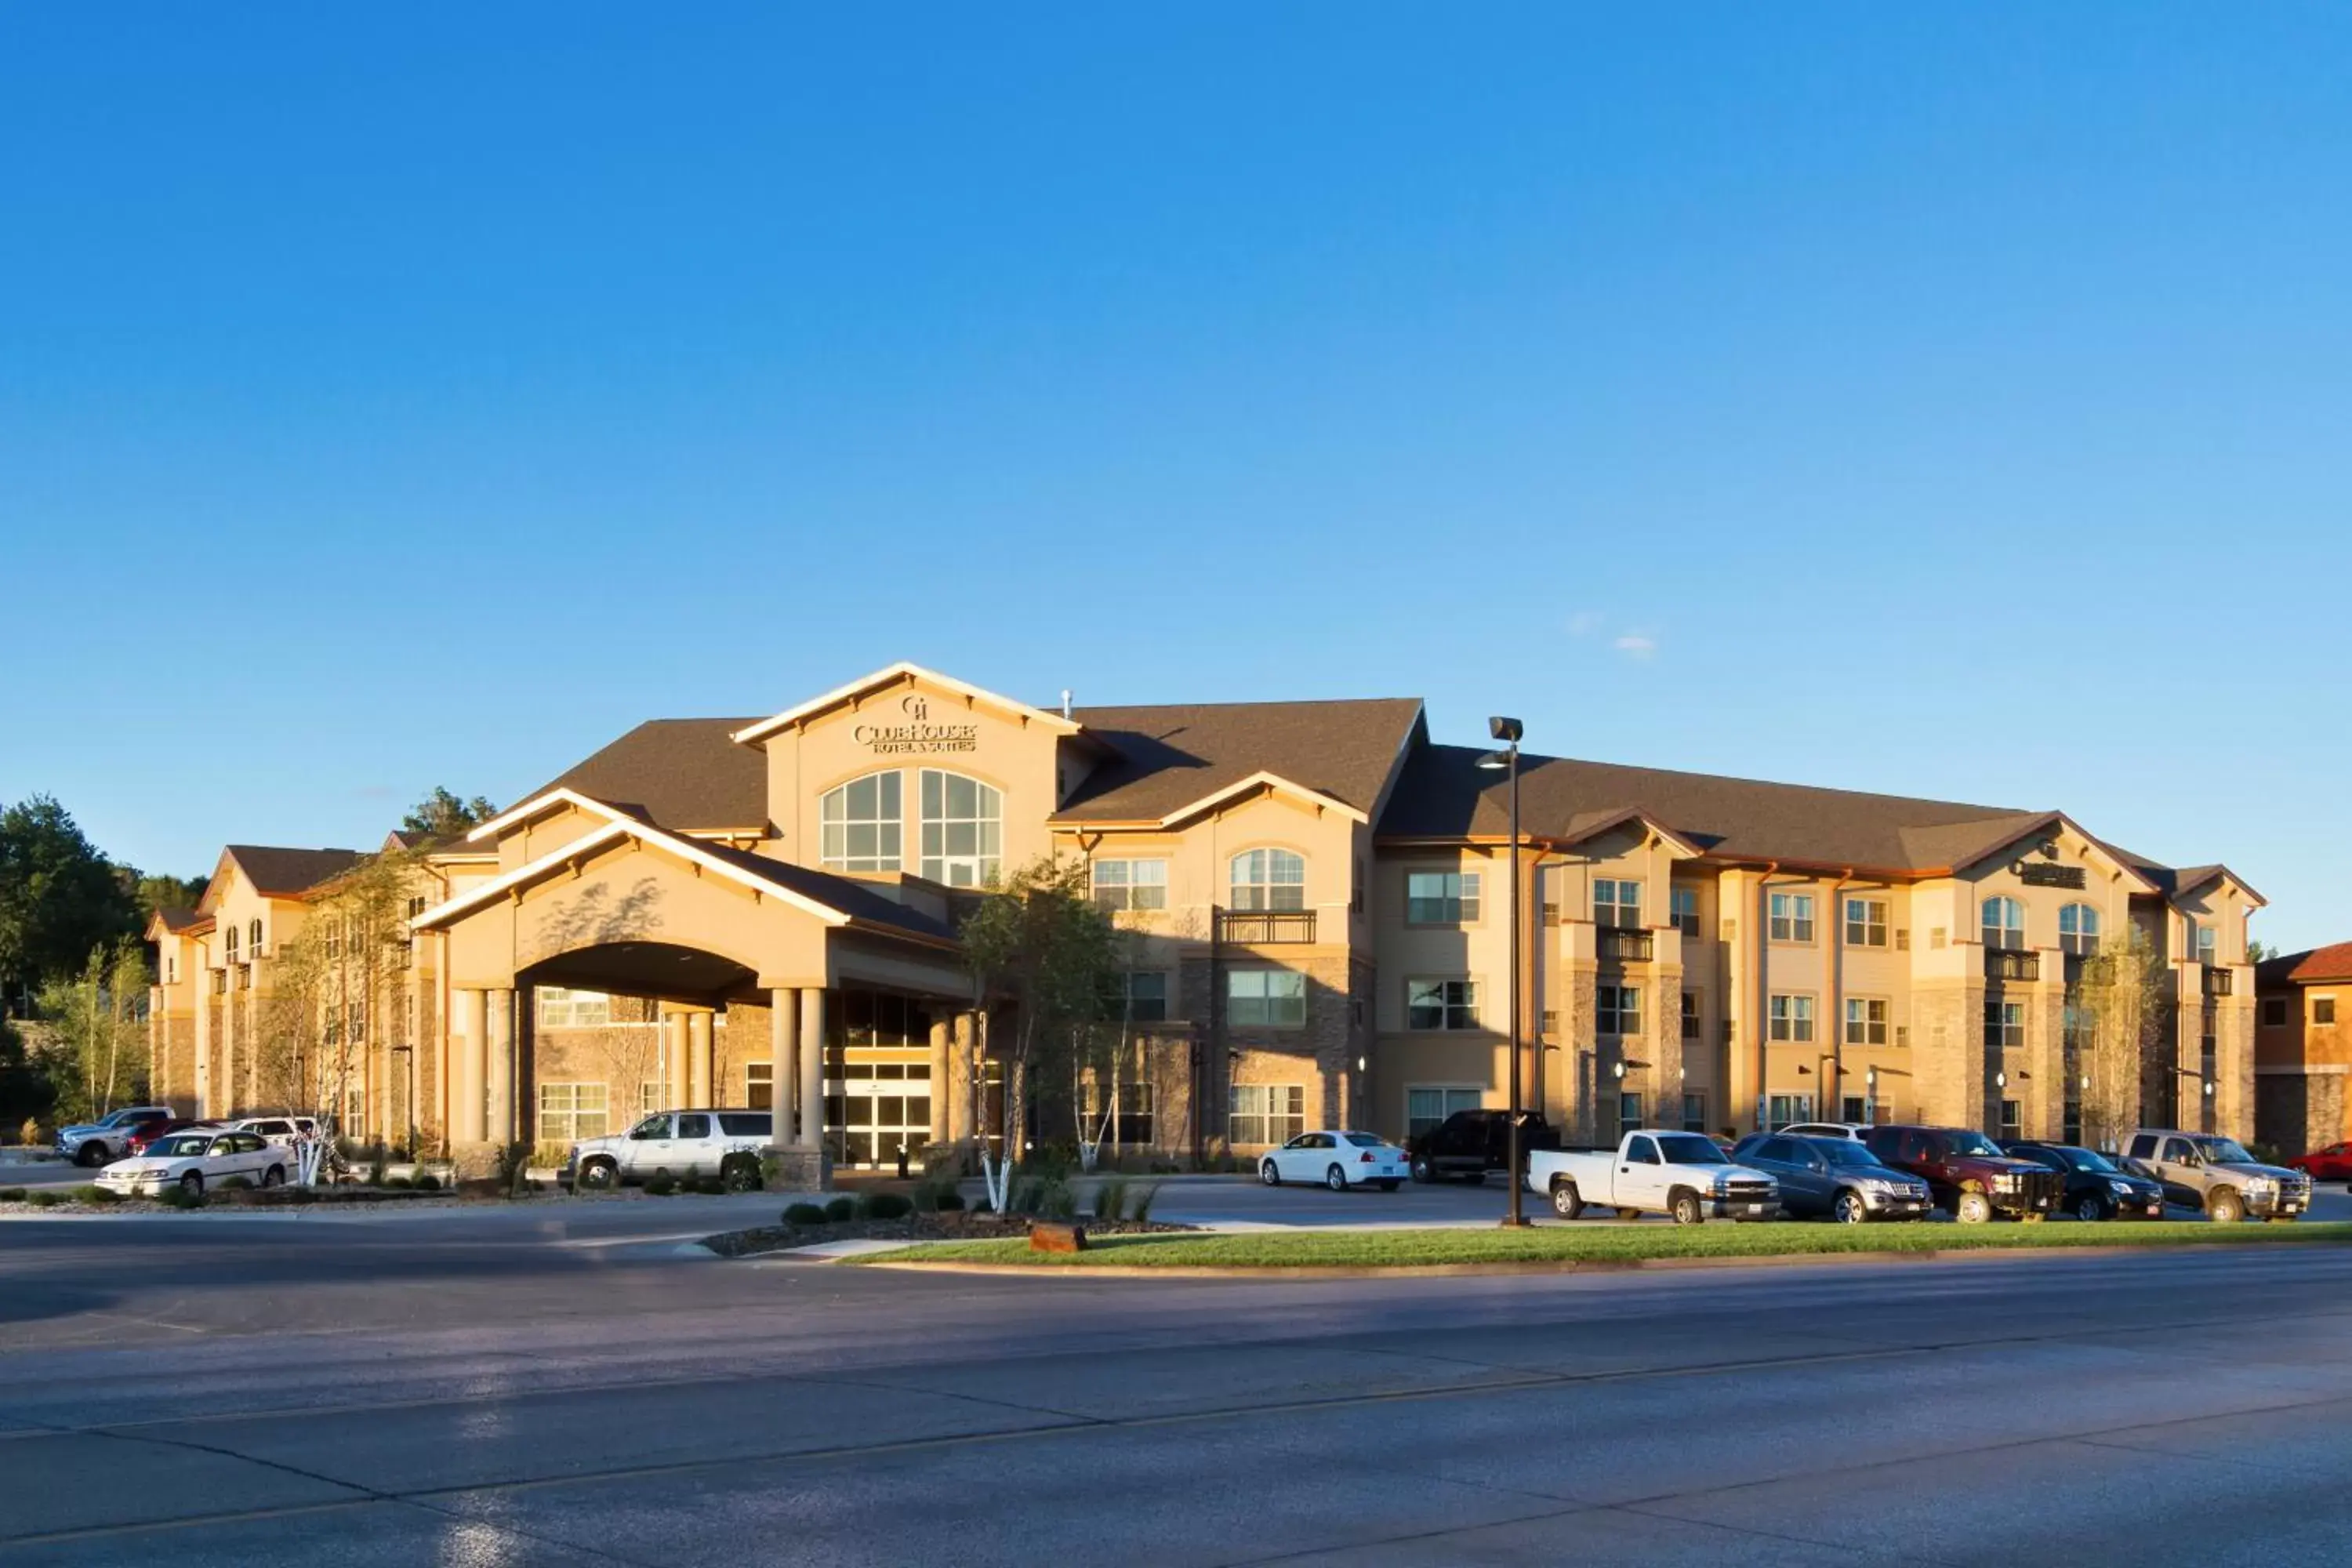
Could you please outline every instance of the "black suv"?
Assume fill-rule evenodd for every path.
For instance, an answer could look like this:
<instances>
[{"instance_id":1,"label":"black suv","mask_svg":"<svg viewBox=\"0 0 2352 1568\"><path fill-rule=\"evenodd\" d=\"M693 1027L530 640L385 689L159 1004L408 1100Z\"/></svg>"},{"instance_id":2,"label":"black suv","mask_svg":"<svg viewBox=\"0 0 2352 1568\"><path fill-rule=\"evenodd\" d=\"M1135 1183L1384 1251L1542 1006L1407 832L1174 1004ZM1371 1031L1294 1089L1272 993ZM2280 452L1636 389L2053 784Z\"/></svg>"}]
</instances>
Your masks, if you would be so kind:
<instances>
[{"instance_id":1,"label":"black suv","mask_svg":"<svg viewBox=\"0 0 2352 1568\"><path fill-rule=\"evenodd\" d=\"M2079 1220L2093 1221L2129 1218L2162 1219L2164 1213L2164 1194L2160 1183L2122 1169L2101 1153L2083 1147L2032 1141L2003 1141L2000 1148L2012 1157L2042 1164L2060 1173L2064 1184L2061 1208Z\"/></svg>"},{"instance_id":2,"label":"black suv","mask_svg":"<svg viewBox=\"0 0 2352 1568\"><path fill-rule=\"evenodd\" d=\"M1433 1128L1407 1141L1412 1180L1426 1183L1452 1177L1482 1184L1488 1173L1507 1170L1510 1113L1498 1108L1459 1110ZM1532 1151L1558 1149L1559 1135L1538 1112L1519 1112L1521 1157Z\"/></svg>"}]
</instances>

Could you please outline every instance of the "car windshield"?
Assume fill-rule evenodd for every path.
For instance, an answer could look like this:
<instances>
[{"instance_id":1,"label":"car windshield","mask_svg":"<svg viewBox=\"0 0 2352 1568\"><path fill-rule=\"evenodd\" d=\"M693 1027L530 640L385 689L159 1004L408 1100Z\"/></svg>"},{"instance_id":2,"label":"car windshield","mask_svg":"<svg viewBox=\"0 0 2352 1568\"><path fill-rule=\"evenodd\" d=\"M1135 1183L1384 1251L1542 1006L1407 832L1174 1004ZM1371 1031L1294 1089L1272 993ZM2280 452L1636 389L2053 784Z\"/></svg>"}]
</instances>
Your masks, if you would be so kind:
<instances>
[{"instance_id":1,"label":"car windshield","mask_svg":"<svg viewBox=\"0 0 2352 1568\"><path fill-rule=\"evenodd\" d=\"M1851 1140L1824 1138L1813 1142L1811 1146L1832 1165L1864 1167L1883 1167L1883 1163L1864 1146Z\"/></svg>"},{"instance_id":2,"label":"car windshield","mask_svg":"<svg viewBox=\"0 0 2352 1568\"><path fill-rule=\"evenodd\" d=\"M149 1154L156 1156L184 1156L204 1154L212 1135L209 1131L172 1135L158 1139L150 1144L148 1150Z\"/></svg>"},{"instance_id":3,"label":"car windshield","mask_svg":"<svg viewBox=\"0 0 2352 1568\"><path fill-rule=\"evenodd\" d=\"M1969 1131L1958 1131L1948 1135L1949 1152L1955 1155L1982 1157L2002 1157L2002 1152L1990 1140L1980 1133Z\"/></svg>"},{"instance_id":4,"label":"car windshield","mask_svg":"<svg viewBox=\"0 0 2352 1568\"><path fill-rule=\"evenodd\" d=\"M2256 1163L2252 1156L2235 1141L2225 1137L2209 1137L2193 1140L2204 1159L2211 1163Z\"/></svg>"},{"instance_id":5,"label":"car windshield","mask_svg":"<svg viewBox=\"0 0 2352 1568\"><path fill-rule=\"evenodd\" d=\"M1655 1139L1666 1162L1683 1164L1729 1164L1729 1159L1711 1139L1696 1134L1662 1134Z\"/></svg>"},{"instance_id":6,"label":"car windshield","mask_svg":"<svg viewBox=\"0 0 2352 1568\"><path fill-rule=\"evenodd\" d=\"M1385 1146L1386 1141L1377 1135L1361 1132L1349 1132L1343 1135L1349 1144L1359 1148L1376 1149Z\"/></svg>"},{"instance_id":7,"label":"car windshield","mask_svg":"<svg viewBox=\"0 0 2352 1568\"><path fill-rule=\"evenodd\" d=\"M2116 1166L2099 1152L2088 1149L2070 1146L2054 1147L2051 1152L2074 1170L2095 1173L2112 1174L2120 1173Z\"/></svg>"}]
</instances>

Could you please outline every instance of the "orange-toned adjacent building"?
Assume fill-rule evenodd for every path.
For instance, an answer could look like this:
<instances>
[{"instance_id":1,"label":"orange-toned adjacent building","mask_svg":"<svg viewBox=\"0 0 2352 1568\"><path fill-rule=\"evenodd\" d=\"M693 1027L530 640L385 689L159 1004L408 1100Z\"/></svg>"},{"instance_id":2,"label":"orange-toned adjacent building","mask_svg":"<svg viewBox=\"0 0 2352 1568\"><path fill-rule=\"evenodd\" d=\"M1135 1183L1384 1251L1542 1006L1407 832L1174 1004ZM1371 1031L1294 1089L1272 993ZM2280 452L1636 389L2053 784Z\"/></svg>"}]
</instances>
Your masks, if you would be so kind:
<instances>
[{"instance_id":1,"label":"orange-toned adjacent building","mask_svg":"<svg viewBox=\"0 0 2352 1568\"><path fill-rule=\"evenodd\" d=\"M2347 1096L2347 1076L2352 1076L2352 942L2264 960L2257 968L2256 1088L2255 1136L2290 1156L2352 1139L2352 1096Z\"/></svg>"}]
</instances>

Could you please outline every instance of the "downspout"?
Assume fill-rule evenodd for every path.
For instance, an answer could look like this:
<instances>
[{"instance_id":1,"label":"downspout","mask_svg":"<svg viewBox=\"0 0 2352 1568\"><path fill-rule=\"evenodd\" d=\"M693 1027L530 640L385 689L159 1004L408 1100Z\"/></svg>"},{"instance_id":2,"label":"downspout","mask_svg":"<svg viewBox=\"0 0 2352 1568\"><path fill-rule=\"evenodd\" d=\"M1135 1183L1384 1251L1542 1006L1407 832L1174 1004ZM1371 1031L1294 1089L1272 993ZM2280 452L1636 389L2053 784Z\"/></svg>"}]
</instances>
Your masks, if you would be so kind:
<instances>
[{"instance_id":1,"label":"downspout","mask_svg":"<svg viewBox=\"0 0 2352 1568\"><path fill-rule=\"evenodd\" d=\"M1842 1108L1843 1025L1843 953L1845 943L1843 908L1843 891L1854 876L1853 867L1843 868L1831 885L1828 915L1832 933L1826 965L1829 995L1828 1026L1832 1032L1832 1049L1828 1056L1829 1071L1823 1085L1823 1104L1818 1108L1820 1121L1841 1120Z\"/></svg>"}]
</instances>

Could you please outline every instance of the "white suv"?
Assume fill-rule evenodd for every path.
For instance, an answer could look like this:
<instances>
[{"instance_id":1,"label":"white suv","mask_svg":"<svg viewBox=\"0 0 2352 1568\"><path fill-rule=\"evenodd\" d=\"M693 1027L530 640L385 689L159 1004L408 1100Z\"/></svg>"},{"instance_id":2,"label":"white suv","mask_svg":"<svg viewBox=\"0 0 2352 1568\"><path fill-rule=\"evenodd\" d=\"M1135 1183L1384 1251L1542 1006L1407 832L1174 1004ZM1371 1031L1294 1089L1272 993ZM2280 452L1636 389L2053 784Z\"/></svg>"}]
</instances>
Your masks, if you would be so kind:
<instances>
[{"instance_id":1,"label":"white suv","mask_svg":"<svg viewBox=\"0 0 2352 1568\"><path fill-rule=\"evenodd\" d=\"M646 1117L625 1133L582 1140L569 1150L558 1180L587 1190L643 1184L660 1175L680 1180L716 1175L732 1191L757 1191L763 1184L761 1161L773 1135L771 1111L735 1110L660 1111Z\"/></svg>"}]
</instances>

